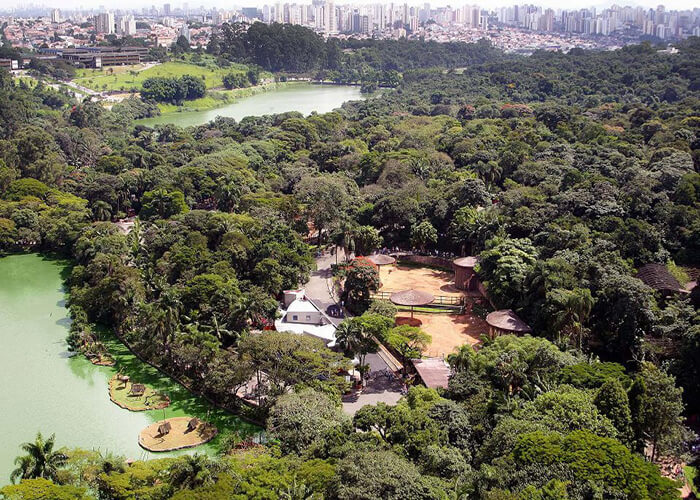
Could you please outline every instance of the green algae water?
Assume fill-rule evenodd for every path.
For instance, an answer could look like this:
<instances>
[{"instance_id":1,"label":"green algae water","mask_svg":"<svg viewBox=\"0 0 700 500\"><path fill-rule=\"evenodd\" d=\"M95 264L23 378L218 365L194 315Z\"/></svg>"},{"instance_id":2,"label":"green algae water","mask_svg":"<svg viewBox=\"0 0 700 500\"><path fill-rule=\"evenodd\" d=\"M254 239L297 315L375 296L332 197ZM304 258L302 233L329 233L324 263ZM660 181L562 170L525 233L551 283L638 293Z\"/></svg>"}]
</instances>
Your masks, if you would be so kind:
<instances>
[{"instance_id":1,"label":"green algae water","mask_svg":"<svg viewBox=\"0 0 700 500\"><path fill-rule=\"evenodd\" d=\"M0 409L0 485L7 484L21 443L33 440L39 430L46 436L55 433L57 447L76 447L112 452L133 459L147 459L191 452L215 453L222 433L233 432L244 434L258 432L258 428L213 407L136 358L115 338L108 338L105 342L118 364L113 367L97 367L83 357L68 352L65 340L70 322L65 305L64 279L70 268L68 262L46 258L36 254L23 254L0 258ZM186 415L196 416L213 422L220 430L219 436L207 445L168 454L147 452L138 446L138 434L144 427L163 418ZM118 370L130 376L132 380L144 382L170 396L171 404L167 409L142 412L132 412L120 408L109 400L108 381Z\"/></svg>"},{"instance_id":2,"label":"green algae water","mask_svg":"<svg viewBox=\"0 0 700 500\"><path fill-rule=\"evenodd\" d=\"M364 99L359 86L335 85L322 85L307 83L290 83L289 85L250 96L241 98L230 104L212 110L168 113L157 117L138 120L134 123L150 126L161 124L174 124L182 127L196 126L210 122L218 116L234 118L239 121L246 116L259 116L294 111L299 112L306 116L313 112L325 113L339 107L346 101Z\"/></svg>"}]
</instances>

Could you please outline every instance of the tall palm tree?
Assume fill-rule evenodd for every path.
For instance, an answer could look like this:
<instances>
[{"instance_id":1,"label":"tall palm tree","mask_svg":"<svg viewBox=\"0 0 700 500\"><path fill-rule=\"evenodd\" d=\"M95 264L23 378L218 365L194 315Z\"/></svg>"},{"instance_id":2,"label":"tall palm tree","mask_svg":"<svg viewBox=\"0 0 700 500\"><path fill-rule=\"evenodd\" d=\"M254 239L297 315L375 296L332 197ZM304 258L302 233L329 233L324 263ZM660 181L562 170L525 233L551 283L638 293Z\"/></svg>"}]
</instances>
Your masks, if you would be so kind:
<instances>
[{"instance_id":1,"label":"tall palm tree","mask_svg":"<svg viewBox=\"0 0 700 500\"><path fill-rule=\"evenodd\" d=\"M17 457L15 460L17 467L11 474L10 478L13 483L18 479L29 479L42 478L56 481L58 470L66 464L68 457L59 451L54 451L55 439L55 435L52 434L49 438L45 440L39 431L34 442L27 442L21 445L21 448L27 455Z\"/></svg>"},{"instance_id":2,"label":"tall palm tree","mask_svg":"<svg viewBox=\"0 0 700 500\"><path fill-rule=\"evenodd\" d=\"M336 330L336 342L338 346L351 355L358 357L358 370L363 380L367 368L366 361L366 355L370 352L376 352L377 346L377 342L363 327L358 321L351 319L339 324Z\"/></svg>"},{"instance_id":3,"label":"tall palm tree","mask_svg":"<svg viewBox=\"0 0 700 500\"><path fill-rule=\"evenodd\" d=\"M454 372L468 372L471 368L474 362L474 351L470 344L465 344L457 349L455 352L448 355L447 360L450 366Z\"/></svg>"},{"instance_id":4,"label":"tall palm tree","mask_svg":"<svg viewBox=\"0 0 700 500\"><path fill-rule=\"evenodd\" d=\"M589 289L585 288L576 288L573 290L560 293L560 301L563 307L555 316L556 325L561 332L565 332L573 342L580 350L584 338L588 331L586 324L589 318L595 301L594 300Z\"/></svg>"}]
</instances>

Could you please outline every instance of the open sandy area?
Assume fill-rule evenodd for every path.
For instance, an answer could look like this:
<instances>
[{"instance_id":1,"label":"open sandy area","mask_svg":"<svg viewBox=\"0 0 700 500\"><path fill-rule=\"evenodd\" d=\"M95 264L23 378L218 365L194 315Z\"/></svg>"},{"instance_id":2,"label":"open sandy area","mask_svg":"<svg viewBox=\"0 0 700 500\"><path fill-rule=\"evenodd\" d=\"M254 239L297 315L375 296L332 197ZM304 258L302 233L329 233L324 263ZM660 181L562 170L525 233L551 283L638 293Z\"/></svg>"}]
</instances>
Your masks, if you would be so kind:
<instances>
[{"instance_id":1,"label":"open sandy area","mask_svg":"<svg viewBox=\"0 0 700 500\"><path fill-rule=\"evenodd\" d=\"M422 354L429 357L445 357L464 344L474 345L480 342L480 336L488 331L488 327L485 321L470 314L457 315L455 314L415 313L414 317L422 321L422 329L432 337L432 342ZM400 317L409 313L401 312Z\"/></svg>"},{"instance_id":2,"label":"open sandy area","mask_svg":"<svg viewBox=\"0 0 700 500\"><path fill-rule=\"evenodd\" d=\"M429 292L436 296L440 295L456 297L464 296L462 292L454 287L454 273L431 268L395 265L380 266L380 278L382 285L379 291L392 292L410 289L414 289Z\"/></svg>"},{"instance_id":3,"label":"open sandy area","mask_svg":"<svg viewBox=\"0 0 700 500\"><path fill-rule=\"evenodd\" d=\"M466 314L426 313L415 312L414 317L422 322L421 328L432 336L432 342L424 352L424 356L435 357L444 357L451 353L457 348L465 344L479 344L481 335L488 332L488 327L485 321L467 312ZM433 268L395 265L380 266L380 278L382 285L379 291L392 292L410 289L415 289L429 292L436 296L463 297L464 293L454 287L454 273ZM409 317L410 313L406 311L400 311L398 317ZM466 307L469 309L469 300Z\"/></svg>"}]
</instances>

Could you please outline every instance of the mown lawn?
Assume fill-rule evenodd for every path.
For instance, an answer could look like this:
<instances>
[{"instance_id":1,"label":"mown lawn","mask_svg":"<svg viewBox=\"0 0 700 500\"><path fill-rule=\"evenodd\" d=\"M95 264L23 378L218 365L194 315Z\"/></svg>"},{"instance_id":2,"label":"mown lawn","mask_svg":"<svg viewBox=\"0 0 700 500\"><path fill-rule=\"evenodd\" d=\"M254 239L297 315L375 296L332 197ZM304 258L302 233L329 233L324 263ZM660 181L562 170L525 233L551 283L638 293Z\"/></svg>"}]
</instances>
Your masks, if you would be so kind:
<instances>
[{"instance_id":1,"label":"mown lawn","mask_svg":"<svg viewBox=\"0 0 700 500\"><path fill-rule=\"evenodd\" d=\"M205 84L208 89L222 86L223 76L231 72L244 72L248 70L245 65L233 64L229 67L223 68L210 64L202 66L179 61L170 61L144 70L144 65L126 66L118 66L99 69L78 69L74 82L78 84L97 91L139 91L144 80L151 77L179 77L185 75L190 75L204 78Z\"/></svg>"}]
</instances>

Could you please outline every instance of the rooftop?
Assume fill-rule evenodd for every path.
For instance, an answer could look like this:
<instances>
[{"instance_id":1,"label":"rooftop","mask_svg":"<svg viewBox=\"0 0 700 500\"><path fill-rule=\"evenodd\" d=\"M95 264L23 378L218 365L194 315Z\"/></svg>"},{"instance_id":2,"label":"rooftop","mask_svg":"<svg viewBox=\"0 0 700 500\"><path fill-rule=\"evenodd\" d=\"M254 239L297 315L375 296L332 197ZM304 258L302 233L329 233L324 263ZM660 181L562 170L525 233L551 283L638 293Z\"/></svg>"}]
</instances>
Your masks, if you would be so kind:
<instances>
[{"instance_id":1,"label":"rooftop","mask_svg":"<svg viewBox=\"0 0 700 500\"><path fill-rule=\"evenodd\" d=\"M441 358L424 358L411 360L425 386L429 388L447 388L451 370L448 364Z\"/></svg>"},{"instance_id":2,"label":"rooftop","mask_svg":"<svg viewBox=\"0 0 700 500\"><path fill-rule=\"evenodd\" d=\"M509 309L505 310L500 310L489 313L486 317L486 322L493 327L502 330L523 333L531 332L531 328L516 315L514 311Z\"/></svg>"},{"instance_id":3,"label":"rooftop","mask_svg":"<svg viewBox=\"0 0 700 500\"><path fill-rule=\"evenodd\" d=\"M658 291L681 292L686 292L676 278L670 273L665 265L652 263L642 266L638 271L636 277L646 284L648 286Z\"/></svg>"}]
</instances>

